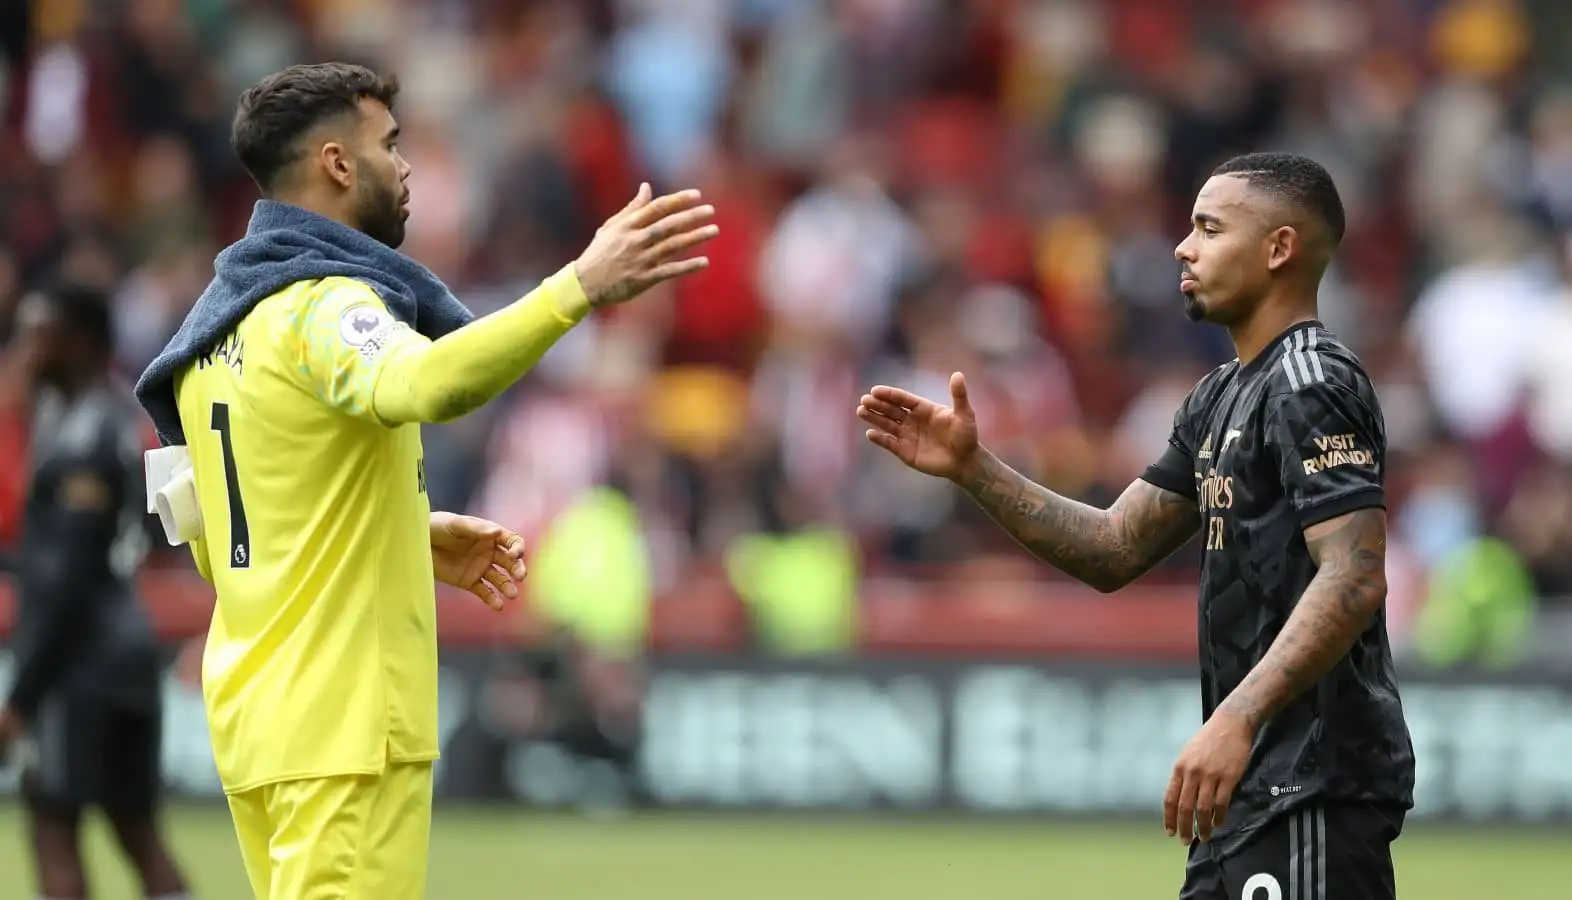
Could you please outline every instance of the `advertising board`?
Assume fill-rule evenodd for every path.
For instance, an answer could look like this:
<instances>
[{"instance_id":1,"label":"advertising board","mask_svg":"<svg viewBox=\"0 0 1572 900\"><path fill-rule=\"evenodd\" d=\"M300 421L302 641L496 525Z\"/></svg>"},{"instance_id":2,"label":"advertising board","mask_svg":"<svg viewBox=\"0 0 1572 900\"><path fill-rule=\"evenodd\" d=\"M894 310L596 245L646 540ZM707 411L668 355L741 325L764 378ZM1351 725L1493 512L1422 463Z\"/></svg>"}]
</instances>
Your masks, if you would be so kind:
<instances>
[{"instance_id":1,"label":"advertising board","mask_svg":"<svg viewBox=\"0 0 1572 900\"><path fill-rule=\"evenodd\" d=\"M485 651L455 650L443 655L441 694L443 755L437 778L441 797L555 806L615 795L664 807L752 810L888 810L1023 814L1142 815L1157 811L1173 760L1199 722L1199 690L1194 673L1173 667L874 660L795 664L743 659L660 660L652 664L643 711L643 735L636 763L625 773L526 735L498 713L504 667ZM1572 823L1572 684L1517 678L1403 678L1402 691L1418 760L1415 819ZM219 796L199 690L172 666L166 679L164 766L167 783L177 796ZM6 683L9 658L0 652L0 683ZM14 772L0 777L0 791L14 788Z\"/></svg>"}]
</instances>

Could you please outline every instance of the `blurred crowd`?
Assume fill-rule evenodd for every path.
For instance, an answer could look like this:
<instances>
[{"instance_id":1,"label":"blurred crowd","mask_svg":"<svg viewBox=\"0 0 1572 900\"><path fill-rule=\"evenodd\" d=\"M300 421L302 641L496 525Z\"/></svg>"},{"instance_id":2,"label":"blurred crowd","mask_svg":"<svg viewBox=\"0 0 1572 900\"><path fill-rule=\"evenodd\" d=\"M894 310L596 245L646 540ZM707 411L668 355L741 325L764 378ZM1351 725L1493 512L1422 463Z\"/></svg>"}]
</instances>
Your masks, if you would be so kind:
<instances>
[{"instance_id":1,"label":"blurred crowd","mask_svg":"<svg viewBox=\"0 0 1572 900\"><path fill-rule=\"evenodd\" d=\"M989 447L1054 490L1107 503L1163 448L1176 405L1197 377L1232 354L1225 333L1184 319L1171 252L1209 168L1235 152L1280 148L1309 154L1333 171L1349 211L1349 233L1322 295L1323 320L1362 353L1383 399L1389 432L1394 628L1402 632L1425 603L1514 623L1537 599L1572 594L1572 154L1572 81L1562 81L1572 7L1550 0L633 0L35 0L1 5L0 320L30 280L58 269L114 288L121 372L131 379L155 354L209 278L213 253L240 234L255 193L226 143L234 98L257 78L293 62L347 58L397 73L413 204L406 251L432 268L480 313L516 298L574 255L639 183L704 189L722 228L706 272L575 330L516 391L469 420L427 430L426 469L432 502L519 525L532 539L597 484L633 501L654 587L679 583L697 568L725 568L737 584L766 583L759 543L801 537L794 571L880 573L995 555L1017 561L1017 576L1048 579L949 486L908 472L864 443L853 410L862 387L884 381L943 398L948 372L965 370ZM26 431L18 413L0 434L4 527L13 533ZM1167 574L1183 579L1196 557L1180 553Z\"/></svg>"}]
</instances>

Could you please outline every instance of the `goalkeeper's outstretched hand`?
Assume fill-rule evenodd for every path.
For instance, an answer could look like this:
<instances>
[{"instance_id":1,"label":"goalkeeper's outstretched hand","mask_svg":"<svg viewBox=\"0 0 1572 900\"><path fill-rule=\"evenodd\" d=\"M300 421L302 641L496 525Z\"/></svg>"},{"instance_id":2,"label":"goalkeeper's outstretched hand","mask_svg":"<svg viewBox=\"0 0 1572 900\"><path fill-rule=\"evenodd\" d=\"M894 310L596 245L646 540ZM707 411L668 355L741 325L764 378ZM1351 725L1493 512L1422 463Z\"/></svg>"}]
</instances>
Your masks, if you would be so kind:
<instances>
[{"instance_id":1,"label":"goalkeeper's outstretched hand","mask_svg":"<svg viewBox=\"0 0 1572 900\"><path fill-rule=\"evenodd\" d=\"M659 283L700 271L708 266L708 257L684 255L717 235L719 228L710 222L714 214L713 206L702 204L699 190L686 190L653 199L648 183L643 184L627 206L601 225L591 243L574 264L578 280L592 306L597 308L626 302Z\"/></svg>"},{"instance_id":2,"label":"goalkeeper's outstretched hand","mask_svg":"<svg viewBox=\"0 0 1572 900\"><path fill-rule=\"evenodd\" d=\"M434 511L429 519L434 574L437 580L472 593L494 610L502 610L508 600L517 598L527 570L523 561L524 541L520 535L496 523L481 518Z\"/></svg>"}]
</instances>

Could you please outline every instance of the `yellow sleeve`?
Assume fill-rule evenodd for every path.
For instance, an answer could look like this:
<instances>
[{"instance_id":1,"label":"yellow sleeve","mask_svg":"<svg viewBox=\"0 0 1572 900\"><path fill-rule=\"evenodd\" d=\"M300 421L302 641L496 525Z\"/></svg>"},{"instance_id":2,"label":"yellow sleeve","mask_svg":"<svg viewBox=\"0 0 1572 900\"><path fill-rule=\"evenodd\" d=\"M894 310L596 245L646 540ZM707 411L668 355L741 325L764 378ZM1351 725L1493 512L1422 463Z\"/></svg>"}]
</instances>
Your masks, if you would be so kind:
<instances>
[{"instance_id":1,"label":"yellow sleeve","mask_svg":"<svg viewBox=\"0 0 1572 900\"><path fill-rule=\"evenodd\" d=\"M392 424L447 421L465 415L494 398L522 377L552 345L588 313L589 303L571 266L562 269L525 297L432 343L393 318L371 288L348 279L325 279L326 288L314 292L297 316L304 338L300 369L319 398L346 414Z\"/></svg>"},{"instance_id":2,"label":"yellow sleeve","mask_svg":"<svg viewBox=\"0 0 1572 900\"><path fill-rule=\"evenodd\" d=\"M431 343L406 325L394 319L379 296L367 284L348 278L325 278L303 294L298 305L291 311L291 329L295 339L296 371L304 386L328 407L352 417L377 421L375 398L378 381L397 351L409 346L424 347Z\"/></svg>"}]
</instances>

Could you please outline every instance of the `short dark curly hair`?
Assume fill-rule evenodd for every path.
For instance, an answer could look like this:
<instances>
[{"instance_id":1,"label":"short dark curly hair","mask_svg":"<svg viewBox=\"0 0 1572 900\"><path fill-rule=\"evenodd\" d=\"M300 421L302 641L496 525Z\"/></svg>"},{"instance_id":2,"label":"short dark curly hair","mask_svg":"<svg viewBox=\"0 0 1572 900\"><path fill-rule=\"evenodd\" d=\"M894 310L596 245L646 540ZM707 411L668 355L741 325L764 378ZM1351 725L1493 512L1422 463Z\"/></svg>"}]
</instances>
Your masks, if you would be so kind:
<instances>
[{"instance_id":1,"label":"short dark curly hair","mask_svg":"<svg viewBox=\"0 0 1572 900\"><path fill-rule=\"evenodd\" d=\"M100 287L81 281L54 276L35 286L31 293L43 300L59 317L61 323L69 333L89 342L95 349L106 351L112 349L114 343L115 325L108 292Z\"/></svg>"},{"instance_id":2,"label":"short dark curly hair","mask_svg":"<svg viewBox=\"0 0 1572 900\"><path fill-rule=\"evenodd\" d=\"M232 125L231 143L238 157L264 194L271 193L282 175L300 156L300 139L317 125L334 117L354 113L362 99L372 98L392 109L400 88L396 75L382 76L363 66L340 62L294 66L269 75L241 95Z\"/></svg>"},{"instance_id":3,"label":"short dark curly hair","mask_svg":"<svg viewBox=\"0 0 1572 900\"><path fill-rule=\"evenodd\" d=\"M1334 247L1340 243L1346 228L1344 205L1332 177L1324 167L1309 158L1295 154L1275 152L1260 152L1237 156L1224 162L1213 171L1214 176L1232 176L1242 178L1253 187L1276 199L1311 215L1325 225Z\"/></svg>"}]
</instances>

